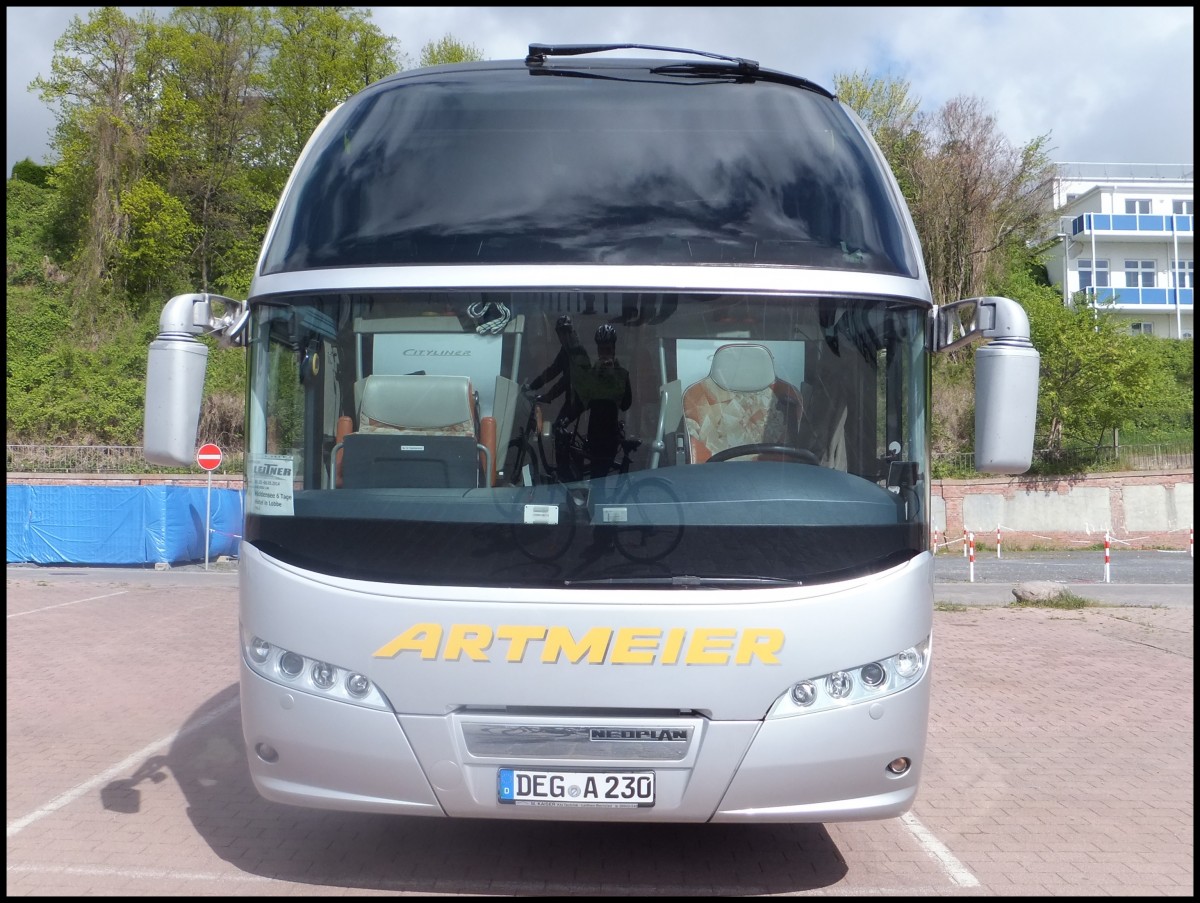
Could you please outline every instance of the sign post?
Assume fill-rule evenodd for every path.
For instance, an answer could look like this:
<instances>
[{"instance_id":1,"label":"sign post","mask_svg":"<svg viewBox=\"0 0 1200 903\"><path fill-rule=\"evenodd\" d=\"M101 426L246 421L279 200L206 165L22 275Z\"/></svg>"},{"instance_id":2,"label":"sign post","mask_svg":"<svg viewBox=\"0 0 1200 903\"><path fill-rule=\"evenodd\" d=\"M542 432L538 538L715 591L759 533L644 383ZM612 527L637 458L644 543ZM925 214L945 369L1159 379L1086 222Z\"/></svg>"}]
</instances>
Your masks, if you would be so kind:
<instances>
[{"instance_id":1,"label":"sign post","mask_svg":"<svg viewBox=\"0 0 1200 903\"><path fill-rule=\"evenodd\" d=\"M207 486L205 532L205 570L209 568L209 552L211 537L211 494L212 472L219 467L223 459L223 454L220 448L212 443L206 443L199 448L196 457L198 465L207 472Z\"/></svg>"}]
</instances>

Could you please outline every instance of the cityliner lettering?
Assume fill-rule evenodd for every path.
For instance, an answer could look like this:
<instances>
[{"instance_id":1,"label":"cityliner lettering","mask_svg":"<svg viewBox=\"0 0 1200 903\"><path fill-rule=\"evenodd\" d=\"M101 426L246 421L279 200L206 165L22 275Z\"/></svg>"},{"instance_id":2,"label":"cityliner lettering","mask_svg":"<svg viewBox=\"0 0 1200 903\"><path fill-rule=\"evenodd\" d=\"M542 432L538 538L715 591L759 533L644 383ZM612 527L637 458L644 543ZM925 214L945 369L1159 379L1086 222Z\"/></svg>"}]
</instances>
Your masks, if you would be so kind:
<instances>
[{"instance_id":1,"label":"cityliner lettering","mask_svg":"<svg viewBox=\"0 0 1200 903\"><path fill-rule=\"evenodd\" d=\"M377 658L393 658L403 653L416 653L425 661L523 662L652 665L719 665L780 664L778 654L784 646L784 630L777 628L748 628L716 627L702 628L592 627L577 635L565 626L528 625L442 624L427 622L415 624L372 653Z\"/></svg>"}]
</instances>

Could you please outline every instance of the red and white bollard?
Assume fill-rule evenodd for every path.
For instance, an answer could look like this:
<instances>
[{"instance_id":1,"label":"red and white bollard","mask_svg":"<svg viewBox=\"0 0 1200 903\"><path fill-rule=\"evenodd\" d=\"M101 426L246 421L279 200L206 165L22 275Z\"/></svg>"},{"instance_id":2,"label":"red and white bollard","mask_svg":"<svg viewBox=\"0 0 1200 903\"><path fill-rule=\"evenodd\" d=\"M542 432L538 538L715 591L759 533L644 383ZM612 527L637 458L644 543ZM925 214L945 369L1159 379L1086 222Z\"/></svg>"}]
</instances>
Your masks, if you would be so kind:
<instances>
[{"instance_id":1,"label":"red and white bollard","mask_svg":"<svg viewBox=\"0 0 1200 903\"><path fill-rule=\"evenodd\" d=\"M975 534L971 533L968 535L969 557L970 564L969 567L969 576L970 582L974 583L974 568L975 558L974 535Z\"/></svg>"},{"instance_id":2,"label":"red and white bollard","mask_svg":"<svg viewBox=\"0 0 1200 903\"><path fill-rule=\"evenodd\" d=\"M996 530L996 556L998 560L1001 559L1001 530L999 525Z\"/></svg>"},{"instance_id":3,"label":"red and white bollard","mask_svg":"<svg viewBox=\"0 0 1200 903\"><path fill-rule=\"evenodd\" d=\"M968 532L964 524L963 533L963 557L966 558L968 557Z\"/></svg>"},{"instance_id":4,"label":"red and white bollard","mask_svg":"<svg viewBox=\"0 0 1200 903\"><path fill-rule=\"evenodd\" d=\"M1106 531L1104 542L1105 557L1104 572L1104 583L1110 583L1110 540L1109 535Z\"/></svg>"}]
</instances>

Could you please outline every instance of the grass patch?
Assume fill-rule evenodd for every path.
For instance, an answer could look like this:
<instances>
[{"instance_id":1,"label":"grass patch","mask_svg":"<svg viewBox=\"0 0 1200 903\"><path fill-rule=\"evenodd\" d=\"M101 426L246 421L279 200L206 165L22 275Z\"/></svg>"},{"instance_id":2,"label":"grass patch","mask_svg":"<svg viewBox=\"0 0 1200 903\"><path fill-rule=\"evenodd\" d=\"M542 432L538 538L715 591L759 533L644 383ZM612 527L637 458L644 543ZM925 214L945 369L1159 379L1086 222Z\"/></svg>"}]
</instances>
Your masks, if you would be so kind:
<instances>
[{"instance_id":1,"label":"grass patch","mask_svg":"<svg viewBox=\"0 0 1200 903\"><path fill-rule=\"evenodd\" d=\"M934 610L940 612L960 612L968 610L973 607L958 603L950 603L940 602L935 604ZM978 608L982 606L972 606Z\"/></svg>"},{"instance_id":2,"label":"grass patch","mask_svg":"<svg viewBox=\"0 0 1200 903\"><path fill-rule=\"evenodd\" d=\"M1065 590L1050 598L1042 600L1018 600L1008 604L1009 608L1041 608L1067 610L1074 610L1092 607L1098 607L1102 604L1067 590Z\"/></svg>"}]
</instances>

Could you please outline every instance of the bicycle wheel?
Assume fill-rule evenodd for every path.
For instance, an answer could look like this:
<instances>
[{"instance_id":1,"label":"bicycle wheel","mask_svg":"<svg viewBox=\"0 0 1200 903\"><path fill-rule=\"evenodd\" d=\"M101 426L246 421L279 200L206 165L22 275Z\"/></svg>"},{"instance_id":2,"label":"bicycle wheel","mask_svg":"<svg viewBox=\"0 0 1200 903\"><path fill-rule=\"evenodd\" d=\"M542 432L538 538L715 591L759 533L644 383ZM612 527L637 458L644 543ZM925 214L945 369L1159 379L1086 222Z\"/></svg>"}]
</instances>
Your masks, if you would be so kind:
<instances>
[{"instance_id":1,"label":"bicycle wheel","mask_svg":"<svg viewBox=\"0 0 1200 903\"><path fill-rule=\"evenodd\" d=\"M615 544L620 553L631 560L643 562L657 561L672 552L681 542L684 531L682 507L669 482L659 479L645 479L630 483L618 498L617 504L626 508L629 525L616 527Z\"/></svg>"}]
</instances>

